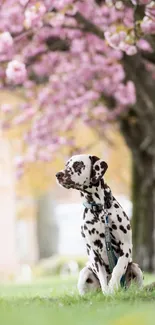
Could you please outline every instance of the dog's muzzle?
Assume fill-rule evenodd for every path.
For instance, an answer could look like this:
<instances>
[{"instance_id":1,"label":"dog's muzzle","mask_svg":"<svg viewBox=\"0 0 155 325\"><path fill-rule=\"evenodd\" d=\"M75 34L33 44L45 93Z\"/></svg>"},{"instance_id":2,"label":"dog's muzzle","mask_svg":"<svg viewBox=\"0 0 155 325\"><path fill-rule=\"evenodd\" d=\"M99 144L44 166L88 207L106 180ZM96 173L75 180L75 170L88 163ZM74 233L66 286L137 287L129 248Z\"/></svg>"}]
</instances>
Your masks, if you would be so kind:
<instances>
[{"instance_id":1,"label":"dog's muzzle","mask_svg":"<svg viewBox=\"0 0 155 325\"><path fill-rule=\"evenodd\" d=\"M70 184L69 181L64 172L61 171L57 173L56 176L58 183L62 186L68 189L70 188Z\"/></svg>"},{"instance_id":2,"label":"dog's muzzle","mask_svg":"<svg viewBox=\"0 0 155 325\"><path fill-rule=\"evenodd\" d=\"M56 175L57 180L61 183L62 182L64 177L64 173L62 172L58 172Z\"/></svg>"}]
</instances>

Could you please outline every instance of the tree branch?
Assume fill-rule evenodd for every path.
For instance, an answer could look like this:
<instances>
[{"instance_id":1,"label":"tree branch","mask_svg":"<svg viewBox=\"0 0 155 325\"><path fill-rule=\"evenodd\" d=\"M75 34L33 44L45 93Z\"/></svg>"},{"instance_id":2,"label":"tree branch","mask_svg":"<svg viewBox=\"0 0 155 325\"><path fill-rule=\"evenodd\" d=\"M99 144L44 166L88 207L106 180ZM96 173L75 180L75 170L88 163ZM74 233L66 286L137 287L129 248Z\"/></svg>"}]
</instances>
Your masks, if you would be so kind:
<instances>
[{"instance_id":1,"label":"tree branch","mask_svg":"<svg viewBox=\"0 0 155 325\"><path fill-rule=\"evenodd\" d=\"M100 38L101 39L105 39L104 34L104 33L100 28L90 21L84 17L81 13L77 12L74 17L79 24L82 25L83 30L86 32L88 32L94 34Z\"/></svg>"},{"instance_id":2,"label":"tree branch","mask_svg":"<svg viewBox=\"0 0 155 325\"><path fill-rule=\"evenodd\" d=\"M57 37L49 37L46 41L46 46L47 44L48 48L40 52L35 55L30 57L26 63L26 66L30 66L32 64L37 61L38 58L42 55L46 54L51 51L53 52L56 51L68 51L69 49L69 45L71 44L65 40L63 40Z\"/></svg>"},{"instance_id":3,"label":"tree branch","mask_svg":"<svg viewBox=\"0 0 155 325\"><path fill-rule=\"evenodd\" d=\"M153 64L155 64L155 54L153 53L146 52L142 51L141 54L143 58Z\"/></svg>"}]
</instances>

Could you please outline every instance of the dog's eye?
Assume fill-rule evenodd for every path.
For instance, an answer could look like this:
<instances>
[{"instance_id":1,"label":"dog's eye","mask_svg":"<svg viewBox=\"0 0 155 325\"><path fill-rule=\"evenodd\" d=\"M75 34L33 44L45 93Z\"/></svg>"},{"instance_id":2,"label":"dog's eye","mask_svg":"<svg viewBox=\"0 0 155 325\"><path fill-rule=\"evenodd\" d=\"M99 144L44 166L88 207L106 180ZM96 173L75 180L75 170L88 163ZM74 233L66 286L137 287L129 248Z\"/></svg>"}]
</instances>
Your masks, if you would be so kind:
<instances>
[{"instance_id":1,"label":"dog's eye","mask_svg":"<svg viewBox=\"0 0 155 325\"><path fill-rule=\"evenodd\" d=\"M84 170L84 164L81 160L80 162L74 162L73 167L74 171L76 172L80 172L83 167Z\"/></svg>"}]
</instances>

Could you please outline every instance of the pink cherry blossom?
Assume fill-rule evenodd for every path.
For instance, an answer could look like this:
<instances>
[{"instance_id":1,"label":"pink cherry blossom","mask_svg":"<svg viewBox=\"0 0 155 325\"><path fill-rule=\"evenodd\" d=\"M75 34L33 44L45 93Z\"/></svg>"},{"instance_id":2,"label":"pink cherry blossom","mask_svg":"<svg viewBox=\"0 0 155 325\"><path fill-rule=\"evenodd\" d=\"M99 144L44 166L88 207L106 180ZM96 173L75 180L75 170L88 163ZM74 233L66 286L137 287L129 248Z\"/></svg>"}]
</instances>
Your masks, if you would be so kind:
<instances>
[{"instance_id":1,"label":"pink cherry blossom","mask_svg":"<svg viewBox=\"0 0 155 325\"><path fill-rule=\"evenodd\" d=\"M14 110L6 103L0 107L2 117L1 124L2 128L16 127L21 124L26 124L26 129L23 135L23 140L25 144L25 154L21 162L17 164L19 169L19 176L23 174L24 164L31 163L37 159L47 161L53 159L56 152L65 146L75 147L75 140L71 133L80 119L102 136L105 129L108 123L115 120L127 111L136 103L136 95L135 86L132 81L128 80L122 63L123 55L134 55L138 52L145 51L153 51L147 36L155 33L154 1L133 0L128 7L125 1L109 0L99 2L95 0L45 0L41 1L31 0L7 0L2 3L0 13L0 60L1 64L0 71L1 82L0 87L20 87L23 95L22 102ZM137 4L141 5L145 16L138 23L139 33L135 36L134 8ZM150 70L150 75L154 76L154 68L146 63L146 69ZM113 107L109 111L109 97Z\"/></svg>"},{"instance_id":2,"label":"pink cherry blossom","mask_svg":"<svg viewBox=\"0 0 155 325\"><path fill-rule=\"evenodd\" d=\"M151 19L147 17L145 17L142 22L141 24L141 28L144 34L154 34L155 32L155 21L154 21Z\"/></svg>"},{"instance_id":3,"label":"pink cherry blossom","mask_svg":"<svg viewBox=\"0 0 155 325\"><path fill-rule=\"evenodd\" d=\"M125 31L121 31L118 33L111 33L107 31L106 33L105 31L105 36L109 44L113 47L117 49L118 48L119 48L120 43L125 41L126 37L127 37L127 35Z\"/></svg>"},{"instance_id":4,"label":"pink cherry blossom","mask_svg":"<svg viewBox=\"0 0 155 325\"><path fill-rule=\"evenodd\" d=\"M139 0L139 4L145 5L150 4L152 0Z\"/></svg>"},{"instance_id":5,"label":"pink cherry blossom","mask_svg":"<svg viewBox=\"0 0 155 325\"><path fill-rule=\"evenodd\" d=\"M51 26L56 27L62 26L65 21L65 15L61 13L56 13L58 14L53 15L53 17L51 17L50 22Z\"/></svg>"},{"instance_id":6,"label":"pink cherry blossom","mask_svg":"<svg viewBox=\"0 0 155 325\"><path fill-rule=\"evenodd\" d=\"M37 3L35 4L37 5L32 5L34 6L28 8L27 10L26 8L25 15L25 24L26 28L31 28L33 26L41 26L41 22L40 20L44 15L46 11L46 8L43 3L39 2Z\"/></svg>"},{"instance_id":7,"label":"pink cherry blossom","mask_svg":"<svg viewBox=\"0 0 155 325\"><path fill-rule=\"evenodd\" d=\"M9 31L10 33L17 34L23 31L24 14L23 13L21 6L20 6L18 1L4 1L4 3L5 4L1 5L0 16L0 29L4 31L4 32Z\"/></svg>"},{"instance_id":8,"label":"pink cherry blossom","mask_svg":"<svg viewBox=\"0 0 155 325\"><path fill-rule=\"evenodd\" d=\"M23 83L26 80L27 76L27 72L24 63L20 62L16 60L12 60L14 61L9 62L6 71L6 75L9 82L13 82L15 84L19 84Z\"/></svg>"},{"instance_id":9,"label":"pink cherry blossom","mask_svg":"<svg viewBox=\"0 0 155 325\"><path fill-rule=\"evenodd\" d=\"M54 0L54 4L53 2L54 7L58 10L61 10L70 5L73 3L73 0L58 0L60 1Z\"/></svg>"},{"instance_id":10,"label":"pink cherry blossom","mask_svg":"<svg viewBox=\"0 0 155 325\"><path fill-rule=\"evenodd\" d=\"M135 87L134 86L133 82L129 81L126 85L120 84L114 95L115 99L119 102L118 103L124 106L129 105L134 105L136 101Z\"/></svg>"},{"instance_id":11,"label":"pink cherry blossom","mask_svg":"<svg viewBox=\"0 0 155 325\"><path fill-rule=\"evenodd\" d=\"M31 118L35 115L36 111L36 110L32 108L28 108L30 109L27 109L24 113L17 116L12 120L13 125L18 125L26 122L31 120Z\"/></svg>"},{"instance_id":12,"label":"pink cherry blossom","mask_svg":"<svg viewBox=\"0 0 155 325\"><path fill-rule=\"evenodd\" d=\"M2 32L4 33L0 34L0 54L3 53L4 53L10 50L11 47L12 49L13 43L13 39L10 33L8 32Z\"/></svg>"},{"instance_id":13,"label":"pink cherry blossom","mask_svg":"<svg viewBox=\"0 0 155 325\"><path fill-rule=\"evenodd\" d=\"M109 45L116 49L119 49L123 51L128 55L133 55L137 53L137 49L135 45L131 44L128 42L127 33L124 31L117 32L113 33L108 31L106 33L105 31L105 35L107 42L108 40Z\"/></svg>"},{"instance_id":14,"label":"pink cherry blossom","mask_svg":"<svg viewBox=\"0 0 155 325\"><path fill-rule=\"evenodd\" d=\"M128 46L128 45L124 47L124 52L125 50L126 54L130 56L131 55L135 55L137 52L137 47L133 45Z\"/></svg>"},{"instance_id":15,"label":"pink cherry blossom","mask_svg":"<svg viewBox=\"0 0 155 325\"><path fill-rule=\"evenodd\" d=\"M143 39L139 39L141 40L137 41L137 47L143 50L143 51L152 52L153 52L153 50L149 42Z\"/></svg>"},{"instance_id":16,"label":"pink cherry blossom","mask_svg":"<svg viewBox=\"0 0 155 325\"><path fill-rule=\"evenodd\" d=\"M139 4L143 5L147 5L152 1L150 0L131 0L131 2L135 5Z\"/></svg>"},{"instance_id":17,"label":"pink cherry blossom","mask_svg":"<svg viewBox=\"0 0 155 325\"><path fill-rule=\"evenodd\" d=\"M0 111L4 113L10 113L12 110L12 105L8 104L2 104L0 107Z\"/></svg>"},{"instance_id":18,"label":"pink cherry blossom","mask_svg":"<svg viewBox=\"0 0 155 325\"><path fill-rule=\"evenodd\" d=\"M28 5L26 4L30 1L28 0L19 0L21 5L23 6Z\"/></svg>"}]
</instances>

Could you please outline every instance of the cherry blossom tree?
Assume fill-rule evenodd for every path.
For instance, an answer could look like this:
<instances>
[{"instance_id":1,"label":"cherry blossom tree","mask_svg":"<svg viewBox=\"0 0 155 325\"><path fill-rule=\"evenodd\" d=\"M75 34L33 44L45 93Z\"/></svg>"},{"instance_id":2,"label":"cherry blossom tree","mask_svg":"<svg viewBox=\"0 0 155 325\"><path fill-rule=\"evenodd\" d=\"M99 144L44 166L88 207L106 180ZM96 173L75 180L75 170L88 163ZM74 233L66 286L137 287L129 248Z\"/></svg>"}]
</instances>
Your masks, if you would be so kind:
<instances>
[{"instance_id":1,"label":"cherry blossom tree","mask_svg":"<svg viewBox=\"0 0 155 325\"><path fill-rule=\"evenodd\" d=\"M136 260L144 267L149 270L154 270L155 242L154 230L155 216L155 97L155 40L155 1L145 0L126 0L122 1L114 0L46 0L42 1L24 0L8 0L1 1L0 14L0 88L12 90L21 89L24 99L15 111L8 103L1 105L1 128L5 129L20 125L26 125L24 134L25 152L23 157L16 157L19 175L23 172L24 164L38 160L49 161L62 146L70 145L76 151L74 139L71 132L77 120L81 119L96 131L100 137L104 137L107 126L117 120L121 130L128 145L131 150L133 159L133 234Z\"/></svg>"}]
</instances>

